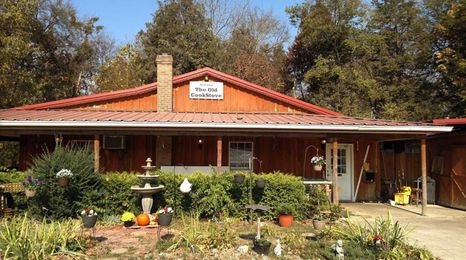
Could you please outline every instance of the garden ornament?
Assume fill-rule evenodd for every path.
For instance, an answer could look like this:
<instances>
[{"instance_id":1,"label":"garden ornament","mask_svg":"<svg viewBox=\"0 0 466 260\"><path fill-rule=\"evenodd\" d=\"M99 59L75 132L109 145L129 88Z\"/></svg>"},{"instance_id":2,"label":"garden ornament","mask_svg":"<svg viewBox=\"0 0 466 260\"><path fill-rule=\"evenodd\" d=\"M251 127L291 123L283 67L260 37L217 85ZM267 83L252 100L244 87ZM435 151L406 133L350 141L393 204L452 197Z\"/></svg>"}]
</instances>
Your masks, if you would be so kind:
<instances>
[{"instance_id":1,"label":"garden ornament","mask_svg":"<svg viewBox=\"0 0 466 260\"><path fill-rule=\"evenodd\" d=\"M276 245L274 249L274 252L277 257L281 257L282 253L282 248L280 242L280 241L278 238L276 241Z\"/></svg>"},{"instance_id":2,"label":"garden ornament","mask_svg":"<svg viewBox=\"0 0 466 260\"><path fill-rule=\"evenodd\" d=\"M188 180L186 177L183 182L180 186L180 191L183 193L189 193L191 190L192 185Z\"/></svg>"},{"instance_id":3,"label":"garden ornament","mask_svg":"<svg viewBox=\"0 0 466 260\"><path fill-rule=\"evenodd\" d=\"M344 255L343 242L342 240L337 240L335 244L332 245L332 249L335 254L335 255L338 260L342 260L344 259Z\"/></svg>"},{"instance_id":4,"label":"garden ornament","mask_svg":"<svg viewBox=\"0 0 466 260\"><path fill-rule=\"evenodd\" d=\"M248 252L249 248L247 245L242 245L238 247L238 251L240 254L244 254Z\"/></svg>"}]
</instances>

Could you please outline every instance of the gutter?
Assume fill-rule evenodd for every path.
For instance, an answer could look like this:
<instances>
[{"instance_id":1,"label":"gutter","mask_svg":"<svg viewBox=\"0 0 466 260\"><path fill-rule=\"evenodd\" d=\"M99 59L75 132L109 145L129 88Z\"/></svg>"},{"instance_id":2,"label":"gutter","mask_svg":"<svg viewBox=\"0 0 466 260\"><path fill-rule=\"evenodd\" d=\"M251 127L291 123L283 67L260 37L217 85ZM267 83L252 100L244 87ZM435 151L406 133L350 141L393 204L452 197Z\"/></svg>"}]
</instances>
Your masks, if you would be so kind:
<instances>
[{"instance_id":1,"label":"gutter","mask_svg":"<svg viewBox=\"0 0 466 260\"><path fill-rule=\"evenodd\" d=\"M389 132L424 133L428 134L433 133L451 132L454 127L448 126L435 126L431 125L415 126L393 126L359 125L333 125L324 124L320 125L302 124L257 124L235 123L207 123L165 122L132 122L110 121L18 121L14 120L6 121L0 121L0 127L55 127L90 128L94 127L105 128L119 127L124 128L176 128L205 129L246 129L269 130L288 130L327 131L350 132L364 132L385 133Z\"/></svg>"}]
</instances>

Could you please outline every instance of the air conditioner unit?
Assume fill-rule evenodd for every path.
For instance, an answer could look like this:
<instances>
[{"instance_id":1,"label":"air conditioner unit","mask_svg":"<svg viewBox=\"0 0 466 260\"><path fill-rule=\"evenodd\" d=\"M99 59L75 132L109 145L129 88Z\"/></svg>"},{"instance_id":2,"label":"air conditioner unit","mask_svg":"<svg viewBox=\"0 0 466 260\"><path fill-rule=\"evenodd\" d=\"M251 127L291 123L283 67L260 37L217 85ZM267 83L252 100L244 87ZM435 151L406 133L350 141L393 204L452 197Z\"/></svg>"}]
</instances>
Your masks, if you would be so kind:
<instances>
[{"instance_id":1,"label":"air conditioner unit","mask_svg":"<svg viewBox=\"0 0 466 260\"><path fill-rule=\"evenodd\" d=\"M103 149L125 149L125 136L104 136L103 139Z\"/></svg>"}]
</instances>

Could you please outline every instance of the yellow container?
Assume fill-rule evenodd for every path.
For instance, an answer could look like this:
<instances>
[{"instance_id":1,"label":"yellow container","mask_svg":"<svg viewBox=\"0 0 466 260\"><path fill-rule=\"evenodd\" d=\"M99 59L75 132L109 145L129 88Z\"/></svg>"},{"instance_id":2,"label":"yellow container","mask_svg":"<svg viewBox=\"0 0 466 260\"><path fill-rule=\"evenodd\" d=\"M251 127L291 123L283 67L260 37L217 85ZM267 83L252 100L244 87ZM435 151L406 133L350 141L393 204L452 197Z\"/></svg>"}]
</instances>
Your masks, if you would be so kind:
<instances>
[{"instance_id":1,"label":"yellow container","mask_svg":"<svg viewBox=\"0 0 466 260\"><path fill-rule=\"evenodd\" d=\"M401 188L401 192L399 193L403 193L409 195L411 194L411 187L409 186L402 186Z\"/></svg>"},{"instance_id":2,"label":"yellow container","mask_svg":"<svg viewBox=\"0 0 466 260\"><path fill-rule=\"evenodd\" d=\"M397 204L404 205L409 204L409 196L411 195L404 192L400 192L402 193L395 193L394 196L396 205Z\"/></svg>"}]
</instances>

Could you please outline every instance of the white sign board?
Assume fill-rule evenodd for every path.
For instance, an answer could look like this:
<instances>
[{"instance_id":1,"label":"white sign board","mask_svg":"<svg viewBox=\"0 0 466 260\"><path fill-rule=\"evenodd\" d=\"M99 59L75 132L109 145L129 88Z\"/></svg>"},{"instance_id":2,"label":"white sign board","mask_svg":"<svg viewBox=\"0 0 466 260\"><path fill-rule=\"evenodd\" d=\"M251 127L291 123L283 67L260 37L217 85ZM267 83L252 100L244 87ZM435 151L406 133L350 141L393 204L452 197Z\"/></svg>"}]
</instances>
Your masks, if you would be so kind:
<instances>
[{"instance_id":1,"label":"white sign board","mask_svg":"<svg viewBox=\"0 0 466 260\"><path fill-rule=\"evenodd\" d=\"M196 81L192 81L190 82L189 93L189 98L192 99L204 99L223 100L223 82L214 82Z\"/></svg>"}]
</instances>

